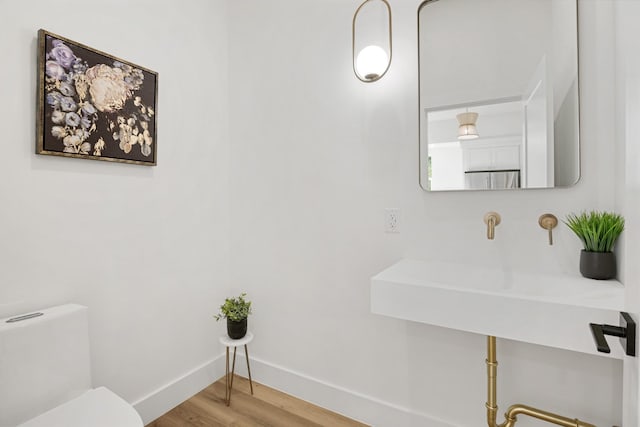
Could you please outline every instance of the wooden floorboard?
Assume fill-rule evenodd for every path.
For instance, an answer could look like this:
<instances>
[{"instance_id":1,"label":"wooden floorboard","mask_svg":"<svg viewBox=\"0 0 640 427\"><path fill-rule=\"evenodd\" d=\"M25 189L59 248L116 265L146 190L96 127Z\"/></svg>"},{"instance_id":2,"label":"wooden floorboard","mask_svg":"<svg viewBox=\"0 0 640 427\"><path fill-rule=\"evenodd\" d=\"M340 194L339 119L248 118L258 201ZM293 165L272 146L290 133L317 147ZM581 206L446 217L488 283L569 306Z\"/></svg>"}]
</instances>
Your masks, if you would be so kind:
<instances>
[{"instance_id":1,"label":"wooden floorboard","mask_svg":"<svg viewBox=\"0 0 640 427\"><path fill-rule=\"evenodd\" d=\"M253 381L254 394L252 396L248 379L235 375L230 407L227 407L224 401L225 389L225 382L223 378L149 424L147 427L367 427L366 425L314 405Z\"/></svg>"}]
</instances>

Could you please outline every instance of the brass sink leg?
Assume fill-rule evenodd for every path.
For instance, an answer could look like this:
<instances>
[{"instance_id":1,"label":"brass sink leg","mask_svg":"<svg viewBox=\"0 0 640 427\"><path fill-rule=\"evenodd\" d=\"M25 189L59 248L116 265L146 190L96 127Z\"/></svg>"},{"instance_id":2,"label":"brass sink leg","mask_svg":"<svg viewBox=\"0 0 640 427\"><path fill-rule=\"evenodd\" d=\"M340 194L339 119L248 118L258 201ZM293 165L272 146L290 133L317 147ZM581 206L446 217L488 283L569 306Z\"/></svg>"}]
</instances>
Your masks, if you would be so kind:
<instances>
[{"instance_id":1,"label":"brass sink leg","mask_svg":"<svg viewBox=\"0 0 640 427\"><path fill-rule=\"evenodd\" d=\"M487 358L486 360L488 380L487 385L487 391L488 399L486 403L487 413L487 420L489 427L496 427L497 411L498 411L497 400L497 368L498 364L496 358L496 337L489 336L487 340Z\"/></svg>"},{"instance_id":2,"label":"brass sink leg","mask_svg":"<svg viewBox=\"0 0 640 427\"><path fill-rule=\"evenodd\" d=\"M487 357L486 362L487 366L488 382L487 390L488 394L486 405L487 411L487 422L489 427L514 427L517 421L517 415L526 415L550 423L565 427L597 427L577 419L572 419L549 412L521 404L512 405L505 414L505 421L501 424L497 424L496 421L498 408L497 403L497 373L496 346L496 337L492 336L487 336Z\"/></svg>"}]
</instances>

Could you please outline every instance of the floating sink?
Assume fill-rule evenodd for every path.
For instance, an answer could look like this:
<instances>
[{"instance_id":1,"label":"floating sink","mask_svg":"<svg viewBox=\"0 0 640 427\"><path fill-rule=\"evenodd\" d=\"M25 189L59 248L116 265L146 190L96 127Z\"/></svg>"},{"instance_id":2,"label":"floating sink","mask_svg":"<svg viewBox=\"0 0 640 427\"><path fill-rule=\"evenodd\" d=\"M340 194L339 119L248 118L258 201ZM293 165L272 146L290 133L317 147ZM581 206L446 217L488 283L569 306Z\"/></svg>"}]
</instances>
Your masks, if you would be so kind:
<instances>
[{"instance_id":1,"label":"floating sink","mask_svg":"<svg viewBox=\"0 0 640 427\"><path fill-rule=\"evenodd\" d=\"M618 325L620 311L624 311L624 286L618 281L598 281L566 274L541 274L437 261L404 259L384 270L371 279L371 311L377 314L471 332L615 358L622 358L624 354L623 348L610 338L611 354L597 353L589 326L589 322Z\"/></svg>"}]
</instances>

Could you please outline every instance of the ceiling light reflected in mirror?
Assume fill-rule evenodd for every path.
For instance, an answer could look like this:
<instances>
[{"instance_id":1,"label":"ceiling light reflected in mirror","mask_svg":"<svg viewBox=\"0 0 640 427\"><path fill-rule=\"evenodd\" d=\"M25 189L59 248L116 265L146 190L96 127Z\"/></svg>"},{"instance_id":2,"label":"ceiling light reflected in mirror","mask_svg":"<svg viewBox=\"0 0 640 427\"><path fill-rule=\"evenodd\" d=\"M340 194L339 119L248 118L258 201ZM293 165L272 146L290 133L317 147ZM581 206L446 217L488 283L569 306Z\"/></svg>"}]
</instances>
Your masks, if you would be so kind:
<instances>
[{"instance_id":1,"label":"ceiling light reflected in mirror","mask_svg":"<svg viewBox=\"0 0 640 427\"><path fill-rule=\"evenodd\" d=\"M466 112L455 115L459 125L458 130L458 140L467 140L476 139L479 137L477 129L476 124L478 117L478 113L470 112Z\"/></svg>"}]
</instances>

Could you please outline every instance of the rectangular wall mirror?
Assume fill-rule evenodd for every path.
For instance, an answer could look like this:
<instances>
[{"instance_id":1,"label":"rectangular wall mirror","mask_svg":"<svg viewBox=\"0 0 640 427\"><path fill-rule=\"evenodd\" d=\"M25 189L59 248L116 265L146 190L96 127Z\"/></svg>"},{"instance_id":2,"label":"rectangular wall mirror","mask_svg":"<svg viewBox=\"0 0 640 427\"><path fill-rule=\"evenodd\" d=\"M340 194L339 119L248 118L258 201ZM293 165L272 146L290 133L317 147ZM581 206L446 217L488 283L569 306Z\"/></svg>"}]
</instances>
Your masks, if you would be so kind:
<instances>
[{"instance_id":1,"label":"rectangular wall mirror","mask_svg":"<svg viewBox=\"0 0 640 427\"><path fill-rule=\"evenodd\" d=\"M419 39L420 119L420 185L427 191L519 189L566 187L576 184L580 175L577 0L426 0L418 10Z\"/></svg>"}]
</instances>

